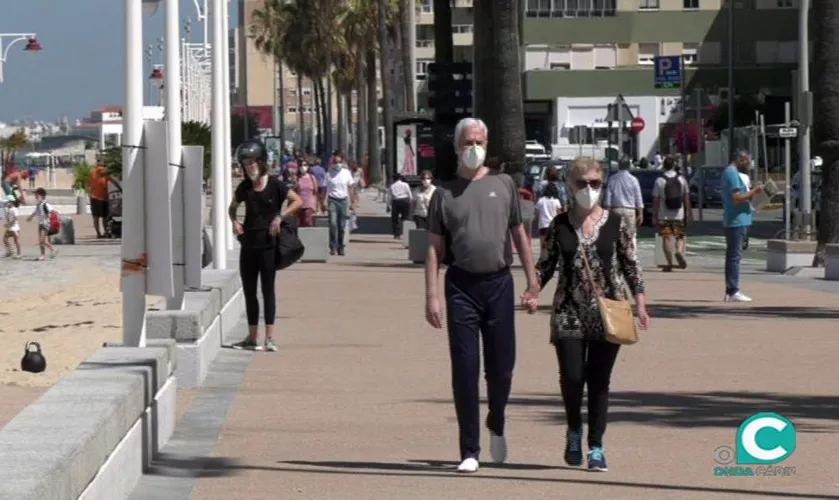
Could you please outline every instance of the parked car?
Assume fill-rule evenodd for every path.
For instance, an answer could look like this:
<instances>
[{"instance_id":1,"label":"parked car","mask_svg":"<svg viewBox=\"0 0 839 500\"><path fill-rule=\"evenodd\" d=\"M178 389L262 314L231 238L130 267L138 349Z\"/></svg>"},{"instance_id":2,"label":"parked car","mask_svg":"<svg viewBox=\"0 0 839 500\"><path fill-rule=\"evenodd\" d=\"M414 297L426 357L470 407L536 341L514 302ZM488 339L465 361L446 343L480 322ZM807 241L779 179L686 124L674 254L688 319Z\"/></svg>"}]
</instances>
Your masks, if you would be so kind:
<instances>
[{"instance_id":1,"label":"parked car","mask_svg":"<svg viewBox=\"0 0 839 500\"><path fill-rule=\"evenodd\" d=\"M725 165L705 165L695 172L689 181L691 204L697 207L699 206L699 190L700 182L702 182L703 192L703 208L722 205L721 183L722 173L726 167Z\"/></svg>"},{"instance_id":2,"label":"parked car","mask_svg":"<svg viewBox=\"0 0 839 500\"><path fill-rule=\"evenodd\" d=\"M564 180L564 174L566 167L570 164L570 160L547 160L543 161L533 161L528 164L523 186L538 196L541 190L541 185L545 179L547 168L552 166L558 170L560 180Z\"/></svg>"}]
</instances>

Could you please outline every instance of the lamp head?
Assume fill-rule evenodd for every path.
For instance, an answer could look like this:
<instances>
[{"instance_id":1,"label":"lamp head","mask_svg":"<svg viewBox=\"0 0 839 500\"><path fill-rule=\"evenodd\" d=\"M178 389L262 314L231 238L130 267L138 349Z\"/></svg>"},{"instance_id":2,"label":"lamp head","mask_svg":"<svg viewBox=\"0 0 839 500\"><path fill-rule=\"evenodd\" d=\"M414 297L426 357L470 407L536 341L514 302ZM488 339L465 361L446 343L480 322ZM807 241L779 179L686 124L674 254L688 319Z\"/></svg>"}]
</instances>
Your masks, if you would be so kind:
<instances>
[{"instance_id":1,"label":"lamp head","mask_svg":"<svg viewBox=\"0 0 839 500\"><path fill-rule=\"evenodd\" d=\"M42 50L42 47L37 38L33 37L28 40L28 41L25 47L24 46L24 51L30 52L35 54Z\"/></svg>"}]
</instances>

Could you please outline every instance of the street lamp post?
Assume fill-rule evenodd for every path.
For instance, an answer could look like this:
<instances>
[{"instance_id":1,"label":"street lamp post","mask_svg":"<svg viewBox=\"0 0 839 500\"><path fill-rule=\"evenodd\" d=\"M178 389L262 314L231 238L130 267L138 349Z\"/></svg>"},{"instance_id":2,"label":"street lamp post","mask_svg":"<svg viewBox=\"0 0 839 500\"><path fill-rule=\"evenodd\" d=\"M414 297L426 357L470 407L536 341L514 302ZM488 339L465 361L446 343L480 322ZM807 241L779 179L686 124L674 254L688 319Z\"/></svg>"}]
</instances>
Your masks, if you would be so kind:
<instances>
[{"instance_id":1,"label":"street lamp post","mask_svg":"<svg viewBox=\"0 0 839 500\"><path fill-rule=\"evenodd\" d=\"M213 264L215 269L226 269L227 248L225 231L227 227L226 219L225 194L225 165L224 99L224 61L225 55L223 51L224 43L223 38L227 35L223 31L226 0L212 0L212 86L212 149L214 153L212 157L213 225Z\"/></svg>"},{"instance_id":2,"label":"street lamp post","mask_svg":"<svg viewBox=\"0 0 839 500\"><path fill-rule=\"evenodd\" d=\"M0 35L0 83L3 83L4 79L4 65L7 60L10 49L15 43L23 41L27 42L23 49L25 52L38 53L42 48L35 33L4 33ZM10 38L11 40L4 44L3 38Z\"/></svg>"},{"instance_id":3,"label":"street lamp post","mask_svg":"<svg viewBox=\"0 0 839 500\"><path fill-rule=\"evenodd\" d=\"M799 105L798 118L800 123L799 144L799 168L801 175L801 187L800 208L803 221L803 234L805 239L810 239L811 233L811 212L812 208L811 189L811 147L810 143L812 116L812 103L809 82L809 14L810 0L800 0L799 21L799 96L798 101Z\"/></svg>"},{"instance_id":4,"label":"street lamp post","mask_svg":"<svg viewBox=\"0 0 839 500\"><path fill-rule=\"evenodd\" d=\"M223 0L222 30L223 31L221 57L223 76L222 96L223 100L224 162L224 177L225 181L224 198L224 206L229 206L232 199L232 169L231 164L232 152L230 98L230 61L229 38L229 14L230 0ZM232 253L234 244L233 225L229 218L225 217L225 230L227 251Z\"/></svg>"}]
</instances>

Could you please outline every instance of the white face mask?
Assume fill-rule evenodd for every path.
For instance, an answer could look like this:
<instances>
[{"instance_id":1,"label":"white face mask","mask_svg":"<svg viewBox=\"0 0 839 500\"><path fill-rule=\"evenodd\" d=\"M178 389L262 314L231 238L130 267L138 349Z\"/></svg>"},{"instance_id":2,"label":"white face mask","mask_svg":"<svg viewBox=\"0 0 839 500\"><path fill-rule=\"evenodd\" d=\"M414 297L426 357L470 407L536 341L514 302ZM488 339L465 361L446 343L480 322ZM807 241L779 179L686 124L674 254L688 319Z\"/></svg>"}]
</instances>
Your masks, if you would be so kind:
<instances>
[{"instance_id":1,"label":"white face mask","mask_svg":"<svg viewBox=\"0 0 839 500\"><path fill-rule=\"evenodd\" d=\"M577 203L585 209L589 210L596 206L599 200L600 194L600 190L597 190L590 187L586 187L586 188L578 190L575 194L575 199Z\"/></svg>"},{"instance_id":2,"label":"white face mask","mask_svg":"<svg viewBox=\"0 0 839 500\"><path fill-rule=\"evenodd\" d=\"M431 182L431 180L429 179L422 179L422 184L425 188L426 187L430 186Z\"/></svg>"},{"instance_id":3,"label":"white face mask","mask_svg":"<svg viewBox=\"0 0 839 500\"><path fill-rule=\"evenodd\" d=\"M307 166L302 166L301 168L301 172L304 174L308 172L309 167Z\"/></svg>"},{"instance_id":4,"label":"white face mask","mask_svg":"<svg viewBox=\"0 0 839 500\"><path fill-rule=\"evenodd\" d=\"M484 148L478 145L475 145L464 150L461 156L461 161L464 166L473 170L478 169L483 163L485 158L486 152Z\"/></svg>"}]
</instances>

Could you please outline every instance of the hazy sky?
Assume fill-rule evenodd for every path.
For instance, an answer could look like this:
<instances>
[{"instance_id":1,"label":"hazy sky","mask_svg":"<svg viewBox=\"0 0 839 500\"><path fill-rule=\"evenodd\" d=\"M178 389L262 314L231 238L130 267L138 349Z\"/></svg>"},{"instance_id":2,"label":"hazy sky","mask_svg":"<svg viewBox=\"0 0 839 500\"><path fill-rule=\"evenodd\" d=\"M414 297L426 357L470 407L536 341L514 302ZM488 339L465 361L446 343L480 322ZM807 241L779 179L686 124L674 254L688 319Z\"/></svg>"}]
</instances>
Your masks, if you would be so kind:
<instances>
[{"instance_id":1,"label":"hazy sky","mask_svg":"<svg viewBox=\"0 0 839 500\"><path fill-rule=\"evenodd\" d=\"M27 117L37 120L53 120L65 115L72 120L88 116L92 110L105 105L122 105L124 92L123 70L124 0L0 0L0 33L36 33L44 50L34 55L23 51L26 42L19 42L10 48L4 67L4 82L0 84L0 121L6 122ZM144 18L144 45L154 43L154 63L162 63L162 55L157 49L157 39L162 36L164 14L162 4L154 16ZM202 29L192 0L181 0L181 18L191 18L191 37L195 42L201 39ZM236 26L238 0L231 2L231 28ZM147 67L143 72L146 76L151 72Z\"/></svg>"}]
</instances>

